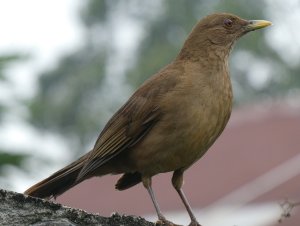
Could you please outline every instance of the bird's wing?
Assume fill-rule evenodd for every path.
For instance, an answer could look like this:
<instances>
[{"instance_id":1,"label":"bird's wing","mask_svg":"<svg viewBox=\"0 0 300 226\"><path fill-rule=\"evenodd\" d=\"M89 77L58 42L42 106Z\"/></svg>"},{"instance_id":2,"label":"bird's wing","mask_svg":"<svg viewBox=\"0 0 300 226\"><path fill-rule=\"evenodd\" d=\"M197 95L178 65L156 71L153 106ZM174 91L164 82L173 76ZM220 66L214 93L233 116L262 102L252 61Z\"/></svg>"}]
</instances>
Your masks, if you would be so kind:
<instances>
[{"instance_id":1,"label":"bird's wing","mask_svg":"<svg viewBox=\"0 0 300 226\"><path fill-rule=\"evenodd\" d=\"M154 84L151 82L143 86L131 97L125 105L124 104L109 121L99 136L94 147L89 156L84 166L77 177L77 181L84 179L86 175L87 175L123 151L132 147L144 138L147 133L152 129L159 120L162 114L161 109L158 107L157 100L161 94L167 92L169 89L161 89L161 86L156 86L155 81Z\"/></svg>"}]
</instances>

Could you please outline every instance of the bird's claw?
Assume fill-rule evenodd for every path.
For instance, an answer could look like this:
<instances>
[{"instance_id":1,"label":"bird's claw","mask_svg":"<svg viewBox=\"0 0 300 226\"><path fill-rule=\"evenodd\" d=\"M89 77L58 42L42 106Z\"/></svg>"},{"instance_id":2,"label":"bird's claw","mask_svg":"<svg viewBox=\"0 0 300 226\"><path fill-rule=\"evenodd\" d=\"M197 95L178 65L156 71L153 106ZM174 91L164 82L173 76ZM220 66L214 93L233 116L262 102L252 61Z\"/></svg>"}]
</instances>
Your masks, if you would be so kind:
<instances>
[{"instance_id":1,"label":"bird's claw","mask_svg":"<svg viewBox=\"0 0 300 226\"><path fill-rule=\"evenodd\" d=\"M201 226L197 221L193 221L188 225L191 226Z\"/></svg>"},{"instance_id":2,"label":"bird's claw","mask_svg":"<svg viewBox=\"0 0 300 226\"><path fill-rule=\"evenodd\" d=\"M183 225L174 224L174 223L169 221L165 219L159 219L155 224L155 226L181 226Z\"/></svg>"}]
</instances>

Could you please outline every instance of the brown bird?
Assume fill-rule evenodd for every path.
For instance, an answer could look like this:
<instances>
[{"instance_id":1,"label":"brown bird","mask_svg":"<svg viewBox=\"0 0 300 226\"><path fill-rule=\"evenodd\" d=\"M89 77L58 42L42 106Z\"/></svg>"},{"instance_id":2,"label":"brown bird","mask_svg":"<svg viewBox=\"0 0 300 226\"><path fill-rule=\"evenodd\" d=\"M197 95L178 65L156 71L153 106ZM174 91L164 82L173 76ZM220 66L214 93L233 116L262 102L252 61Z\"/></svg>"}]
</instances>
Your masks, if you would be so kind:
<instances>
[{"instance_id":1,"label":"brown bird","mask_svg":"<svg viewBox=\"0 0 300 226\"><path fill-rule=\"evenodd\" d=\"M125 190L141 182L148 191L157 213L159 221L164 224L171 224L161 212L151 187L151 178L156 174L173 171L172 183L186 208L191 220L190 225L199 225L182 190L183 178L184 171L201 158L219 136L225 127L230 117L232 106L232 91L228 65L228 58L233 45L238 38L247 33L270 25L270 21L258 20L245 20L229 13L216 13L205 17L194 27L175 60L145 82L115 114L108 122L98 138L93 149L79 159L28 189L25 194L41 198L54 197L61 194L72 187L85 180L94 176L101 176L107 174L123 174L116 184L116 189Z\"/></svg>"}]
</instances>

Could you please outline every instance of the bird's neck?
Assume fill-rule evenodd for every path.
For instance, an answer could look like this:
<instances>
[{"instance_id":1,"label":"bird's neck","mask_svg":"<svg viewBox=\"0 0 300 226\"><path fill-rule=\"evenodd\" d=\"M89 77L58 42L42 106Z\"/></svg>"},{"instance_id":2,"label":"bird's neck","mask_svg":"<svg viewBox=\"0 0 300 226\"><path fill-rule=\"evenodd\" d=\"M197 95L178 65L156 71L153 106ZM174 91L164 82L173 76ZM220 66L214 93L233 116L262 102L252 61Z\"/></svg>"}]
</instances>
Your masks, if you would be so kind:
<instances>
[{"instance_id":1,"label":"bird's neck","mask_svg":"<svg viewBox=\"0 0 300 226\"><path fill-rule=\"evenodd\" d=\"M209 39L204 39L202 40L198 38L193 38L195 37L191 36L185 42L183 47L179 53L176 59L179 60L191 61L195 62L198 61L203 63L214 64L227 64L229 56L229 54L231 50L231 46L223 46L212 43Z\"/></svg>"}]
</instances>

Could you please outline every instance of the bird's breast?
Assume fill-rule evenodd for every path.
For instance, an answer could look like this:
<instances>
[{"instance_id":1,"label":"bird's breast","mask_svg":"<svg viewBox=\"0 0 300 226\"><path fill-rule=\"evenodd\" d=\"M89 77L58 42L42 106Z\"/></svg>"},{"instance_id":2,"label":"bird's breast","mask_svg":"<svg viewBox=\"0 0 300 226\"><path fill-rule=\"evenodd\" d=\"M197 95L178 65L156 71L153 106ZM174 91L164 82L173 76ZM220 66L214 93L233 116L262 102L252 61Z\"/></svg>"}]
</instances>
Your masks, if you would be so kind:
<instances>
[{"instance_id":1,"label":"bird's breast","mask_svg":"<svg viewBox=\"0 0 300 226\"><path fill-rule=\"evenodd\" d=\"M186 160L185 164L189 166L197 160L203 155L219 136L225 127L230 117L232 105L231 85L230 87L224 84L222 89L215 90L208 88L199 92L197 96L196 91L194 98L187 98L185 102L190 103L184 105L177 111L182 111L182 113L176 117L178 121L175 121L176 130L180 131L177 139L181 141L182 145L178 151L178 154L181 158Z\"/></svg>"},{"instance_id":2,"label":"bird's breast","mask_svg":"<svg viewBox=\"0 0 300 226\"><path fill-rule=\"evenodd\" d=\"M231 86L228 74L217 82L217 84L210 84L210 82L214 83L214 81L203 81L198 85L192 81L182 81L181 87L178 87L168 94L161 103L163 114L162 118L152 129L147 137L132 151L132 159L138 159L137 169L141 171L143 170L145 174L153 175L159 173L175 170L181 168L187 168L202 156L222 132L229 119L232 105L232 97Z\"/></svg>"}]
</instances>

